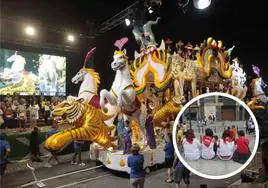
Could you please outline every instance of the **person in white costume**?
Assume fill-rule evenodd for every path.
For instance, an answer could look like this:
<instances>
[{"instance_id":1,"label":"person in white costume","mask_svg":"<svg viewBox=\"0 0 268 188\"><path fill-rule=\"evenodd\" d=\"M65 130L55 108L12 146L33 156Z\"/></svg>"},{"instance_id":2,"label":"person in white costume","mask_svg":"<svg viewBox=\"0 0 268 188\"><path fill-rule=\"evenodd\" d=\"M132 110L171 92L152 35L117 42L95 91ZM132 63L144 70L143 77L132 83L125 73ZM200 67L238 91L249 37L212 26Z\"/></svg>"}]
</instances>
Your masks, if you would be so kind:
<instances>
[{"instance_id":1,"label":"person in white costume","mask_svg":"<svg viewBox=\"0 0 268 188\"><path fill-rule=\"evenodd\" d=\"M195 138L194 133L195 132L191 129L188 129L186 133L186 138L184 138L182 143L183 145L184 154L184 158L187 160L196 160L200 159L201 154L200 150L201 148L201 144L199 140Z\"/></svg>"},{"instance_id":2,"label":"person in white costume","mask_svg":"<svg viewBox=\"0 0 268 188\"><path fill-rule=\"evenodd\" d=\"M202 140L202 144L201 157L204 159L213 159L215 156L214 148L215 140L213 136L213 131L209 128L208 127L205 131L205 136L203 136Z\"/></svg>"},{"instance_id":3,"label":"person in white costume","mask_svg":"<svg viewBox=\"0 0 268 188\"><path fill-rule=\"evenodd\" d=\"M222 137L219 142L218 154L219 158L223 160L230 160L232 158L235 147L234 142L231 137L230 135L230 131L226 130L223 133Z\"/></svg>"}]
</instances>

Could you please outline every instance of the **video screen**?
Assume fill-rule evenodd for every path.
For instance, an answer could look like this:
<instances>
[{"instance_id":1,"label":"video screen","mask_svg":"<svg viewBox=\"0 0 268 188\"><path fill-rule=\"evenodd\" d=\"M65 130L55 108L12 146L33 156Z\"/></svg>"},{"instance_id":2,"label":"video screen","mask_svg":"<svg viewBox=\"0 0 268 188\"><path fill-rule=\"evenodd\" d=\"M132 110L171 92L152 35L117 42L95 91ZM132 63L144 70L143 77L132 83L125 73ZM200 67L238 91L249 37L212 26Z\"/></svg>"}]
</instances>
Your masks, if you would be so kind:
<instances>
[{"instance_id":1,"label":"video screen","mask_svg":"<svg viewBox=\"0 0 268 188\"><path fill-rule=\"evenodd\" d=\"M21 95L31 95L60 96L64 96L66 91L66 57L28 52L19 51L15 50L5 49L0 48L0 95L4 95L17 93Z\"/></svg>"}]
</instances>

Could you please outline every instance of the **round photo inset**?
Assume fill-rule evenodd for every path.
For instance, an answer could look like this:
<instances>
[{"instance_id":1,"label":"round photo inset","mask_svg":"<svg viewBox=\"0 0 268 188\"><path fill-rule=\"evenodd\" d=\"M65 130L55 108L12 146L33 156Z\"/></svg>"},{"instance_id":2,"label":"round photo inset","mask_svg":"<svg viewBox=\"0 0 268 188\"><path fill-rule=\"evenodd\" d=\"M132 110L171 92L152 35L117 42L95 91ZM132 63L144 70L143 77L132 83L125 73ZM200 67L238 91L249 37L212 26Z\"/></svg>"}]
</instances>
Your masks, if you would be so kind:
<instances>
[{"instance_id":1,"label":"round photo inset","mask_svg":"<svg viewBox=\"0 0 268 188\"><path fill-rule=\"evenodd\" d=\"M173 141L176 153L183 165L196 175L209 179L224 179L232 176L242 171L250 163L257 151L259 140L259 131L257 122L255 116L246 104L238 98L228 94L215 92L201 95L188 102L181 110L176 118L173 129Z\"/></svg>"}]
</instances>

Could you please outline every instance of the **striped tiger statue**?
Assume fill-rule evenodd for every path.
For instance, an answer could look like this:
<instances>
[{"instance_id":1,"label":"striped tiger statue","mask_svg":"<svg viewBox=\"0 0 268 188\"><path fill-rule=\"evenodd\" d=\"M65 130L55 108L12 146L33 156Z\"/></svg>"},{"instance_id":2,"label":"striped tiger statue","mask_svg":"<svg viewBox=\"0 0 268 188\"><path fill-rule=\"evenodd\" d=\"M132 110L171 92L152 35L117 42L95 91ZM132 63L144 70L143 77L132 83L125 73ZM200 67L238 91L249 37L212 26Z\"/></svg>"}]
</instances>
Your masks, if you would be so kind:
<instances>
[{"instance_id":1,"label":"striped tiger statue","mask_svg":"<svg viewBox=\"0 0 268 188\"><path fill-rule=\"evenodd\" d=\"M114 116L112 115L106 115L99 109L89 104L83 103L83 99L76 100L69 98L56 106L52 112L53 117L62 117L65 121L73 126L73 127L60 132L53 135L48 138L45 143L45 148L50 151L58 151L71 142L77 140L86 141L90 141L94 142L98 144L104 148L107 149L111 147L115 149L116 145L112 142L117 140L109 134L114 128L115 126L109 127L103 122L110 119Z\"/></svg>"}]
</instances>

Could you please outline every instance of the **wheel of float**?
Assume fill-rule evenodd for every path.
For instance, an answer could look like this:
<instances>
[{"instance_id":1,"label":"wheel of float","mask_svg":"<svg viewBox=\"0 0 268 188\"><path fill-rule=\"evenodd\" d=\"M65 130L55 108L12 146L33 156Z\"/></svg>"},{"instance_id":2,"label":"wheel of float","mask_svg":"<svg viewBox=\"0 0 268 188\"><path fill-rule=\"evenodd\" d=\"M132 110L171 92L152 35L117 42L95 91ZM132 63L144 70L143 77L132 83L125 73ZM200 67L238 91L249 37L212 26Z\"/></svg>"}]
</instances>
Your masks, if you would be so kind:
<instances>
[{"instance_id":1,"label":"wheel of float","mask_svg":"<svg viewBox=\"0 0 268 188\"><path fill-rule=\"evenodd\" d=\"M149 174L151 171L150 167L145 167L145 169L144 169L146 174Z\"/></svg>"}]
</instances>

